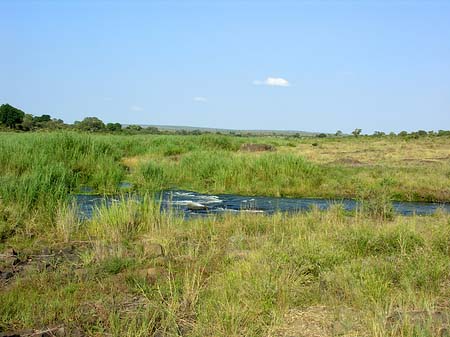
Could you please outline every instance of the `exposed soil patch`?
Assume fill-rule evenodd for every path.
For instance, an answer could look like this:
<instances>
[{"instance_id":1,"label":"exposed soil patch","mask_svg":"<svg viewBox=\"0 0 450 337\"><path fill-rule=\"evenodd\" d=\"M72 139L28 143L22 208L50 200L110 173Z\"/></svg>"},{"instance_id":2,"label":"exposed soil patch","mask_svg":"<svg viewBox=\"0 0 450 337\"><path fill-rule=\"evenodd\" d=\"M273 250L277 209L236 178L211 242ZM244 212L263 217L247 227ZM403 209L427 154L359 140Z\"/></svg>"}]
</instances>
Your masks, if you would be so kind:
<instances>
[{"instance_id":1,"label":"exposed soil patch","mask_svg":"<svg viewBox=\"0 0 450 337\"><path fill-rule=\"evenodd\" d=\"M362 166L366 165L366 164L356 159L349 157L344 157L331 162L330 163L330 164L337 165L356 166Z\"/></svg>"},{"instance_id":2,"label":"exposed soil patch","mask_svg":"<svg viewBox=\"0 0 450 337\"><path fill-rule=\"evenodd\" d=\"M284 318L284 324L274 329L269 335L269 337L317 337L346 336L344 337L369 336L363 330L356 311L352 309L343 307L339 308L332 308L324 306L313 306L302 310L294 309L289 311Z\"/></svg>"},{"instance_id":3,"label":"exposed soil patch","mask_svg":"<svg viewBox=\"0 0 450 337\"><path fill-rule=\"evenodd\" d=\"M17 251L12 248L10 248L0 254L0 288L6 285L17 276L25 272L40 272L44 270L55 270L60 264L69 262L78 263L79 261L78 249L73 245L63 247L50 247L44 248L40 251L24 252Z\"/></svg>"}]
</instances>

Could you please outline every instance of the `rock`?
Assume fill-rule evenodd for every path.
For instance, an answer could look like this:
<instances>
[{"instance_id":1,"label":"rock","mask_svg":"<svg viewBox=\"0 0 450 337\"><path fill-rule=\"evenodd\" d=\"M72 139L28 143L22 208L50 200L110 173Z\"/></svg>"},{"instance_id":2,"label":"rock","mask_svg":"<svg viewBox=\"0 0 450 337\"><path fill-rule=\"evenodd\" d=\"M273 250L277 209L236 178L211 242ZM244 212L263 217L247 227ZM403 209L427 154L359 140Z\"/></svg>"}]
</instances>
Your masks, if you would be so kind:
<instances>
[{"instance_id":1,"label":"rock","mask_svg":"<svg viewBox=\"0 0 450 337\"><path fill-rule=\"evenodd\" d=\"M58 329L53 329L46 331L38 331L32 334L34 335L31 336L44 337L61 337L65 336L64 329L65 328L56 328Z\"/></svg>"},{"instance_id":2,"label":"rock","mask_svg":"<svg viewBox=\"0 0 450 337\"><path fill-rule=\"evenodd\" d=\"M246 144L242 144L240 148L240 151L249 152L254 152L271 151L275 151L275 147L269 144L264 144L248 143L244 143Z\"/></svg>"},{"instance_id":3,"label":"rock","mask_svg":"<svg viewBox=\"0 0 450 337\"><path fill-rule=\"evenodd\" d=\"M13 272L9 271L1 272L0 270L0 279L5 280L7 280L13 277L14 276Z\"/></svg>"},{"instance_id":4,"label":"rock","mask_svg":"<svg viewBox=\"0 0 450 337\"><path fill-rule=\"evenodd\" d=\"M148 242L144 241L143 243L143 247L144 255L147 257L155 258L157 257L164 256L165 254L163 246L159 244L155 243Z\"/></svg>"},{"instance_id":5,"label":"rock","mask_svg":"<svg viewBox=\"0 0 450 337\"><path fill-rule=\"evenodd\" d=\"M208 208L207 206L200 203L194 202L191 201L186 204L186 207L190 210L207 210Z\"/></svg>"},{"instance_id":6,"label":"rock","mask_svg":"<svg viewBox=\"0 0 450 337\"><path fill-rule=\"evenodd\" d=\"M42 337L63 337L67 334L65 334L65 329L64 327L60 327L48 332L47 332L43 334L42 333Z\"/></svg>"}]
</instances>

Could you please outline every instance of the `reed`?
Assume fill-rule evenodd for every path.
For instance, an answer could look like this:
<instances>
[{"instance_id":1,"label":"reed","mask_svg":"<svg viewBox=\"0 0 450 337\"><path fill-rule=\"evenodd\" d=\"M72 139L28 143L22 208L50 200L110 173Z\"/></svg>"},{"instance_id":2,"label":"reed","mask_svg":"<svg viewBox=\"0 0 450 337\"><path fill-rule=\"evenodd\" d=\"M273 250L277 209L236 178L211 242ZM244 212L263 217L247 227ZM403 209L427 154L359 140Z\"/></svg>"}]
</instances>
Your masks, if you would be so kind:
<instances>
[{"instance_id":1,"label":"reed","mask_svg":"<svg viewBox=\"0 0 450 337\"><path fill-rule=\"evenodd\" d=\"M369 216L347 217L337 208L327 211L314 210L304 214L275 214L271 216L250 214L183 220L173 215L157 213L158 201L139 203L129 200L107 208L101 208L94 220L73 229L76 238L92 242L79 250L80 260L61 262L54 268L37 273L30 269L19 276L0 292L0 327L4 329L36 327L62 323L68 328L78 327L89 335L110 334L117 336L145 335L190 336L286 336L303 324L314 326L323 333L332 326L342 335L397 336L435 335L443 326L440 316L448 297L448 267L450 260L447 250L449 215L444 213L425 217L395 217L390 220L380 220ZM149 242L161 244L164 248L164 256L146 255L142 249ZM289 315L296 317L294 321L288 320ZM62 235L57 243L67 239ZM74 262L78 272L73 272Z\"/></svg>"}]
</instances>

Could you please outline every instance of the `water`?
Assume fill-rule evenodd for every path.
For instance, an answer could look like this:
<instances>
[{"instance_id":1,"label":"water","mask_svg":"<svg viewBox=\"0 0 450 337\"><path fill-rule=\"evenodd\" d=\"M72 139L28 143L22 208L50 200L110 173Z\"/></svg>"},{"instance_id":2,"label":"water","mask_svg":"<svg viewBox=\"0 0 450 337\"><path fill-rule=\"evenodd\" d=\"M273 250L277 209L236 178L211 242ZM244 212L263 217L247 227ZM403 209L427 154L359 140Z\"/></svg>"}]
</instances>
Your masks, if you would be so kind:
<instances>
[{"instance_id":1,"label":"water","mask_svg":"<svg viewBox=\"0 0 450 337\"><path fill-rule=\"evenodd\" d=\"M328 199L304 198L255 197L250 197L226 194L214 195L201 194L189 191L174 190L172 191L164 191L155 195L156 200L161 200L163 209L171 208L188 216L192 216L214 214L219 214L227 212L237 213L241 212L260 213L272 214L277 211L286 212L300 212L309 210L314 207L324 210L335 204L340 204L346 211L354 211L358 206L358 202L351 199L332 200ZM393 206L396 213L409 216L414 214L419 215L429 215L435 213L439 208L450 213L450 203L395 202L393 202ZM81 219L88 219L92 217L95 209L103 204L109 205L121 201L121 198L113 196L89 195L80 194L75 196ZM139 199L138 195L126 194L126 198L134 198Z\"/></svg>"}]
</instances>

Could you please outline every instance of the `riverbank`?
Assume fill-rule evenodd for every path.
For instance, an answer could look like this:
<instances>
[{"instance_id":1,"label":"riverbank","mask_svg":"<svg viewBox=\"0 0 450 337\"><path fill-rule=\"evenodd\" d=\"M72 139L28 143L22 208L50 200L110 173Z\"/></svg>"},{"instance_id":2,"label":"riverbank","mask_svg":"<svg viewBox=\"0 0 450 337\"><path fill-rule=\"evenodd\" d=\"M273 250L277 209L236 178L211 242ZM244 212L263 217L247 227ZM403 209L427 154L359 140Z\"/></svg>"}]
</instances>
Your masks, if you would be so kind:
<instances>
[{"instance_id":1,"label":"riverbank","mask_svg":"<svg viewBox=\"0 0 450 337\"><path fill-rule=\"evenodd\" d=\"M24 199L29 205L39 199L42 191L54 190L59 199L65 192L74 191L81 186L88 186L99 192L116 193L122 180L130 181L139 191L156 191L174 188L197 191L201 193L296 197L343 198L359 198L369 194L384 194L389 200L410 201L449 202L450 196L450 138L445 136L423 137L418 139L397 137L367 138L342 138L244 137L217 135L183 136L162 136L158 135L132 136L76 134L68 133L0 134L0 163L2 171L2 199ZM261 144L252 148L247 144Z\"/></svg>"},{"instance_id":2,"label":"riverbank","mask_svg":"<svg viewBox=\"0 0 450 337\"><path fill-rule=\"evenodd\" d=\"M385 194L390 200L409 201L448 202L450 198L450 141L448 137L439 138L405 139L398 137L388 138L332 138L328 139L314 138L299 139L270 137L262 138L228 137L215 139L215 137L200 139L162 138L147 147L144 153L133 156L125 156L122 162L129 170L131 180L138 186L145 189L164 189L177 188L213 194L222 193L246 195L285 197L360 198L368 194ZM242 144L257 144L262 143L272 147L270 151L242 151ZM200 140L208 144L197 148L194 143Z\"/></svg>"},{"instance_id":3,"label":"riverbank","mask_svg":"<svg viewBox=\"0 0 450 337\"><path fill-rule=\"evenodd\" d=\"M131 201L100 210L94 218L81 226L69 208L60 213L54 226L27 241L18 237L10 240L0 256L2 275L0 290L0 332L9 331L25 335L31 331L51 331L70 336L298 336L307 333L323 336L437 336L448 328L449 265L450 215L443 213L422 217L396 217L389 221L361 214L350 218L338 207L322 212L318 210L302 214L244 214L233 216L199 218L186 220L171 214L163 214L151 203L135 203Z\"/></svg>"}]
</instances>

